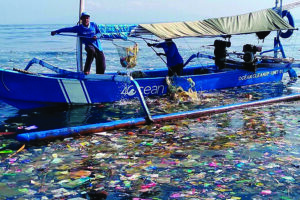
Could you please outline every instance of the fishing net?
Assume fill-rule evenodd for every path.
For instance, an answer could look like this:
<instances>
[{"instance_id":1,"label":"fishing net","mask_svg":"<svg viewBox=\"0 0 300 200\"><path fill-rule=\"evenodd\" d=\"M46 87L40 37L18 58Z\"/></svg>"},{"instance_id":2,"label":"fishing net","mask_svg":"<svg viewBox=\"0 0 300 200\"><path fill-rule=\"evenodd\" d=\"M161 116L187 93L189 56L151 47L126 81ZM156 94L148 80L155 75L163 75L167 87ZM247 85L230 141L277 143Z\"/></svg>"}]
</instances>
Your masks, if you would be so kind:
<instances>
[{"instance_id":1,"label":"fishing net","mask_svg":"<svg viewBox=\"0 0 300 200\"><path fill-rule=\"evenodd\" d=\"M129 69L135 67L137 64L138 45L136 42L128 40L124 41L122 41L117 44L115 41L113 43L115 46L119 55L120 59L120 63L122 66L123 67Z\"/></svg>"},{"instance_id":2,"label":"fishing net","mask_svg":"<svg viewBox=\"0 0 300 200\"><path fill-rule=\"evenodd\" d=\"M195 82L190 78L186 79L178 77L171 77L167 76L166 78L166 82L168 86L168 93L173 100L177 100L181 102L193 102L195 103L201 101L201 100L198 96L198 94L196 90L195 89ZM184 90L183 87L179 86L180 84L177 85L176 82L178 81L182 81L186 84L185 85L189 87L187 90Z\"/></svg>"}]
</instances>

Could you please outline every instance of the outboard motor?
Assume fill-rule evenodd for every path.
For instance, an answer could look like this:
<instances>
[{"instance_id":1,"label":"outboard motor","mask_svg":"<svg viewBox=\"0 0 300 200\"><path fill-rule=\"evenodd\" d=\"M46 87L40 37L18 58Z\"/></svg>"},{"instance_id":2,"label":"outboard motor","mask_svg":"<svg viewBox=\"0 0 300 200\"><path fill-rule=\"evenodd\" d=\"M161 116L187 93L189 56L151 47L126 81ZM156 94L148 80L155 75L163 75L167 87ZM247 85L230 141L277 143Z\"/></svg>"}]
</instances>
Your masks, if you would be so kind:
<instances>
[{"instance_id":1,"label":"outboard motor","mask_svg":"<svg viewBox=\"0 0 300 200\"><path fill-rule=\"evenodd\" d=\"M243 58L244 62L244 66L247 70L255 72L257 67L257 60L255 56L256 53L262 51L262 47L258 46L256 46L249 44L247 44L243 46L243 50L244 54Z\"/></svg>"},{"instance_id":2,"label":"outboard motor","mask_svg":"<svg viewBox=\"0 0 300 200\"><path fill-rule=\"evenodd\" d=\"M215 65L219 67L219 69L225 68L226 57L227 53L226 48L231 46L231 42L227 41L219 40L215 40L214 43L215 48L214 52L215 58Z\"/></svg>"}]
</instances>

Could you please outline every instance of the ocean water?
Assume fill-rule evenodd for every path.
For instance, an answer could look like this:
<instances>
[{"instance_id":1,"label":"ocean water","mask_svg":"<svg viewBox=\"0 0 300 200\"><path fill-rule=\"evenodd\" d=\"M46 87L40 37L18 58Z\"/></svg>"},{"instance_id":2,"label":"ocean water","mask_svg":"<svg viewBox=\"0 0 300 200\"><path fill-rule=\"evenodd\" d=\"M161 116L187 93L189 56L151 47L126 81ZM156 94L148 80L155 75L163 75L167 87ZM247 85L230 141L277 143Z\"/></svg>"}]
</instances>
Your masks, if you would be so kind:
<instances>
[{"instance_id":1,"label":"ocean water","mask_svg":"<svg viewBox=\"0 0 300 200\"><path fill-rule=\"evenodd\" d=\"M63 27L72 26L70 23L65 25L1 25L0 34L0 42L1 46L0 53L0 67L7 69L17 68L23 69L31 59L35 57L65 69L76 71L76 38L65 36L51 36L49 32ZM6 121L12 122L26 116L26 126L33 125L38 125L40 130L64 127L76 125L101 122L107 120L107 115L111 115L116 114L117 109L119 114L112 118L130 118L131 112L129 111L134 103L129 103L123 102L116 104L114 109L102 105L100 109L96 106L59 108L57 109L19 110L6 104L0 100L1 107L0 114L0 125L6 124ZM198 52L213 54L213 49L210 45L214 43L214 38L210 39L198 39L191 38L187 39L179 39L175 41L185 61L191 54ZM134 42L138 43L139 47L138 64L134 69L139 70L150 68L164 67L164 64L160 58L156 56L152 49L146 46L144 41L140 39L135 39ZM271 49L273 44L273 38L275 33L272 34L264 41L258 41L255 35L241 36L234 36L231 40L232 45L228 51L233 52L242 52L242 45L247 43L262 46L264 50ZM117 71L126 72L120 65L117 50L113 42L104 40L102 44L106 58L107 68L106 72L113 72ZM287 56L300 60L299 52L300 48L299 40L300 34L296 31L292 38L282 40ZM47 118L51 119L56 116L62 117L62 123L54 123L50 125L43 124L43 121L48 121ZM212 61L203 59L196 59L190 64L205 64ZM30 70L34 72L46 72L46 69L38 66L33 66ZM132 43L115 41L115 43L123 46L132 45ZM74 115L77 121L65 119L67 115ZM95 73L95 67L93 62L91 73ZM35 117L42 120L36 122ZM106 113L102 115L98 113ZM288 77L285 82L288 82Z\"/></svg>"},{"instance_id":2,"label":"ocean water","mask_svg":"<svg viewBox=\"0 0 300 200\"><path fill-rule=\"evenodd\" d=\"M297 199L300 194L299 162L300 158L299 121L300 106L299 101L295 101L249 109L245 109L216 115L133 128L95 134L83 137L73 138L29 144L14 156L8 157L23 145L10 137L0 137L0 199L17 199L23 197L27 199L81 198L92 199L91 192L98 193L98 199L241 199ZM19 133L69 127L135 117L143 115L140 105L134 101L92 106L82 106L20 110L0 100L0 133ZM51 31L71 25L0 25L0 67L7 69L18 68L23 69L32 58L37 57L62 68L76 71L76 38L64 36L50 36ZM169 98L147 99L151 114L159 114L210 107L292 94L300 92L300 81L291 82L286 74L282 82L218 91L203 95L201 102L172 102ZM209 45L213 44L214 39L189 38L175 40L180 52L185 60L195 52L212 53L213 49ZM151 68L164 67L164 63L154 53L143 40L135 39L140 49L136 70ZM262 45L265 50L272 48L274 35L268 37L263 43L254 36L248 36L235 36L231 38L232 45L228 51L241 51L244 44ZM107 64L107 72L121 71L126 72L120 65L117 51L112 41L102 41ZM300 61L300 32L296 31L291 38L282 40L287 55ZM43 68L34 65L31 71L44 72ZM196 59L193 63L209 63L204 59ZM95 73L95 67L93 62L91 73ZM300 28L300 20L296 24ZM300 69L295 69L299 75Z\"/></svg>"}]
</instances>

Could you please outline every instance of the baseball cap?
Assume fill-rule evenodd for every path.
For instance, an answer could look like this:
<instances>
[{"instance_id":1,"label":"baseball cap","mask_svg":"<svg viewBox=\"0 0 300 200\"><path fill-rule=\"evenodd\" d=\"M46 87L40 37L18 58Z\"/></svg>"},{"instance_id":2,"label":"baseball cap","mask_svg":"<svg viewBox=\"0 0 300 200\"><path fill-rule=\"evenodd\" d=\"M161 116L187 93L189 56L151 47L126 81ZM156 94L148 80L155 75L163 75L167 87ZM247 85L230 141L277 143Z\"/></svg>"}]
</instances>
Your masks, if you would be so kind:
<instances>
[{"instance_id":1,"label":"baseball cap","mask_svg":"<svg viewBox=\"0 0 300 200\"><path fill-rule=\"evenodd\" d=\"M81 14L81 18L85 16L90 17L90 15L86 12L82 12Z\"/></svg>"}]
</instances>

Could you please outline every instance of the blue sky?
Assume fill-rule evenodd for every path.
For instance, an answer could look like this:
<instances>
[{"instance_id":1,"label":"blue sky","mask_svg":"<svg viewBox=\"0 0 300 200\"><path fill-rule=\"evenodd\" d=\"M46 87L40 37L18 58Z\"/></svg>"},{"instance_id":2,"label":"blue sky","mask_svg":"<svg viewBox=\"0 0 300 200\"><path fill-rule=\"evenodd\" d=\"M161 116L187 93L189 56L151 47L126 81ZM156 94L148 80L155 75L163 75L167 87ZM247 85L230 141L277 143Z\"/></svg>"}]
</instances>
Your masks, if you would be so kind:
<instances>
[{"instance_id":1,"label":"blue sky","mask_svg":"<svg viewBox=\"0 0 300 200\"><path fill-rule=\"evenodd\" d=\"M275 0L86 0L85 8L91 15L91 20L99 23L137 23L160 22L183 21L203 19L212 17L229 16L237 14L243 14L249 12L271 7L275 6ZM9 0L11 1L0 0L1 14L1 20L0 24L75 24L78 18L79 6L79 0ZM300 19L300 8L292 9L292 14L296 19ZM284 4L295 2L297 0L283 0Z\"/></svg>"}]
</instances>

